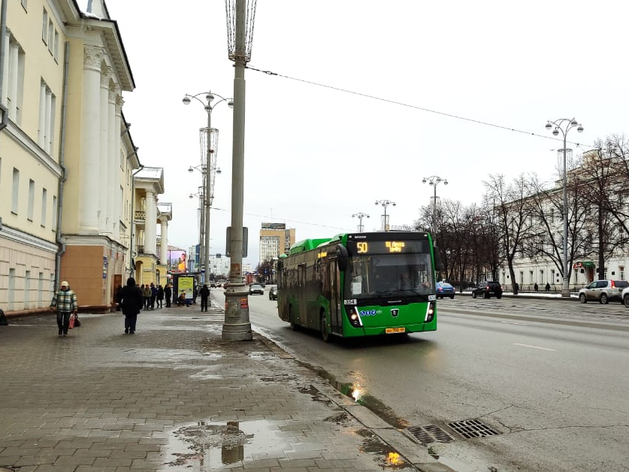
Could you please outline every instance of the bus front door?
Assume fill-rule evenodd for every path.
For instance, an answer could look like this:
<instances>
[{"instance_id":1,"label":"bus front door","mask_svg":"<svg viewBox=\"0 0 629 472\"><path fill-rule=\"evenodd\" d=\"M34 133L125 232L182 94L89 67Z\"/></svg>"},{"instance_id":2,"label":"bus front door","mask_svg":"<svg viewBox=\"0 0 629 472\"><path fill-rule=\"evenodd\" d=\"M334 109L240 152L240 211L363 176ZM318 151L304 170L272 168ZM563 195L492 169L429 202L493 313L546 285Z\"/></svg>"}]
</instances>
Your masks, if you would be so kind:
<instances>
[{"instance_id":1,"label":"bus front door","mask_svg":"<svg viewBox=\"0 0 629 472\"><path fill-rule=\"evenodd\" d=\"M328 273L330 289L330 315L331 331L335 333L342 333L343 324L342 322L340 304L341 297L340 296L340 275L336 258L330 259L330 264Z\"/></svg>"}]
</instances>

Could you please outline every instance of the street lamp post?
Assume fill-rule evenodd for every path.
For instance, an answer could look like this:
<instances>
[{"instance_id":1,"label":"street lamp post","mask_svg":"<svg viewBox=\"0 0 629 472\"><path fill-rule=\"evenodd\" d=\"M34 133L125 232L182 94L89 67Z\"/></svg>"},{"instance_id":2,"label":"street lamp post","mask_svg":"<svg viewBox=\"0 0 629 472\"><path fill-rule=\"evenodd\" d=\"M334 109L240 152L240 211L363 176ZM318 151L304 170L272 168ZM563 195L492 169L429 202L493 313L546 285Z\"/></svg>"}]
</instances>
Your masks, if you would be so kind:
<instances>
[{"instance_id":1,"label":"street lamp post","mask_svg":"<svg viewBox=\"0 0 629 472\"><path fill-rule=\"evenodd\" d=\"M554 121L548 120L545 126L547 130L553 129L552 134L556 137L561 132L563 136L563 146L562 150L563 158L563 276L562 297L570 297L570 293L568 271L568 217L567 194L567 161L566 157L567 151L566 144L568 132L575 127L579 133L583 132L583 126L577 122L575 118L569 119L562 118Z\"/></svg>"},{"instance_id":2,"label":"street lamp post","mask_svg":"<svg viewBox=\"0 0 629 472\"><path fill-rule=\"evenodd\" d=\"M203 92L193 95L186 94L182 100L185 105L190 105L192 98L202 104L207 113L207 135L205 154L206 152L204 183L204 235L203 254L202 261L204 265L205 271L204 281L208 280L209 273L208 271L210 243L210 211L212 195L213 195L211 185L214 169L212 163L212 154L214 151L212 148L212 138L211 115L214 108L220 103L225 102L231 107L233 107L233 100L225 98L217 94L210 92ZM205 94L205 102L198 97ZM219 99L216 103L212 104L217 95ZM192 172L193 166L188 170Z\"/></svg>"},{"instance_id":3,"label":"street lamp post","mask_svg":"<svg viewBox=\"0 0 629 472\"><path fill-rule=\"evenodd\" d=\"M252 333L249 315L248 292L242 278L242 265L244 245L243 219L244 213L244 165L245 125L245 95L246 90L245 73L246 64L250 61L253 36L256 0L226 0L228 56L234 63L234 104L232 160L232 186L230 246L230 282L225 295L225 320L222 333L223 340L240 341L252 341Z\"/></svg>"},{"instance_id":4,"label":"street lamp post","mask_svg":"<svg viewBox=\"0 0 629 472\"><path fill-rule=\"evenodd\" d=\"M385 232L390 230L389 229L387 212L387 208L389 205L396 206L396 203L392 201L388 200L377 200L374 205L380 205L384 208L383 221L383 229Z\"/></svg>"},{"instance_id":5,"label":"street lamp post","mask_svg":"<svg viewBox=\"0 0 629 472\"><path fill-rule=\"evenodd\" d=\"M436 212L437 192L437 188L438 184L443 182L445 185L449 185L447 179L438 176L432 175L434 176L424 177L421 182L425 184L427 183L433 187L433 196L432 223L432 228L433 234L436 230Z\"/></svg>"},{"instance_id":6,"label":"street lamp post","mask_svg":"<svg viewBox=\"0 0 629 472\"><path fill-rule=\"evenodd\" d=\"M357 212L359 213L352 214L352 217L356 217L359 218L359 225L358 230L359 232L363 232L363 226L362 221L364 217L368 218L371 216L362 212Z\"/></svg>"},{"instance_id":7,"label":"street lamp post","mask_svg":"<svg viewBox=\"0 0 629 472\"><path fill-rule=\"evenodd\" d=\"M204 255L205 227L204 195L205 181L205 171L203 168L203 185L198 188L198 193L190 194L189 198L194 198L195 196L199 198L199 237L198 252L196 262L197 263L196 272L200 269ZM189 171L196 169L196 167L189 167Z\"/></svg>"}]
</instances>

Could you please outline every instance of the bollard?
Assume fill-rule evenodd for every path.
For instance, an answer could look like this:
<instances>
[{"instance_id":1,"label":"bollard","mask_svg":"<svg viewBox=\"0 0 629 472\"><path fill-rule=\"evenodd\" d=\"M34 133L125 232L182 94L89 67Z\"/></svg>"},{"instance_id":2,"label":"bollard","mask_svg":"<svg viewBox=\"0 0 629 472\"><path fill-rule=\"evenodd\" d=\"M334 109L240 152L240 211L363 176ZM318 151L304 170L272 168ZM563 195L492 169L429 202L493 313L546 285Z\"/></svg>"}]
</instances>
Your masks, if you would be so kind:
<instances>
[{"instance_id":1,"label":"bollard","mask_svg":"<svg viewBox=\"0 0 629 472\"><path fill-rule=\"evenodd\" d=\"M0 309L0 325L6 326L9 324L7 319L2 309Z\"/></svg>"}]
</instances>

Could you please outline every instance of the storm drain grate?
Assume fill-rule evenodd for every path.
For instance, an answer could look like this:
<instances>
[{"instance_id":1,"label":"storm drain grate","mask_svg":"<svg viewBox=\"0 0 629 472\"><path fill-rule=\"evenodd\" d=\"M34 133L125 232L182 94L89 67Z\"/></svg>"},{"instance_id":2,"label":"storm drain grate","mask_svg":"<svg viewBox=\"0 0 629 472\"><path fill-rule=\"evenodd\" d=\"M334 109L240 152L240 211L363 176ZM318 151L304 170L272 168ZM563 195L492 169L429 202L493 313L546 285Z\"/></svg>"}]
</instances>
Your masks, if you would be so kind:
<instances>
[{"instance_id":1,"label":"storm drain grate","mask_svg":"<svg viewBox=\"0 0 629 472\"><path fill-rule=\"evenodd\" d=\"M448 426L465 438L481 438L494 435L499 435L500 433L476 419L464 420L447 424Z\"/></svg>"},{"instance_id":2,"label":"storm drain grate","mask_svg":"<svg viewBox=\"0 0 629 472\"><path fill-rule=\"evenodd\" d=\"M421 443L425 445L436 442L444 443L448 443L455 440L443 430L435 425L429 425L427 426L413 426L408 428L408 431L412 433Z\"/></svg>"}]
</instances>

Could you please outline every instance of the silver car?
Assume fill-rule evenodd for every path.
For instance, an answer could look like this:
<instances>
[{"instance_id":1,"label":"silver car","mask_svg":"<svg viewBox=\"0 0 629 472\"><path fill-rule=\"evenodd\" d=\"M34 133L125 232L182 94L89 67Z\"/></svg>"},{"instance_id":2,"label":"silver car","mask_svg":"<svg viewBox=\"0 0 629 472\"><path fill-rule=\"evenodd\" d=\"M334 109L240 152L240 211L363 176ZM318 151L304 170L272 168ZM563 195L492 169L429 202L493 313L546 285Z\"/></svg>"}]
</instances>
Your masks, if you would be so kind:
<instances>
[{"instance_id":1,"label":"silver car","mask_svg":"<svg viewBox=\"0 0 629 472\"><path fill-rule=\"evenodd\" d=\"M611 300L617 300L623 303L622 295L623 289L629 287L629 282L622 280L597 280L592 282L586 287L579 290L579 299L581 303L586 303L591 300L598 301L603 304L607 304Z\"/></svg>"}]
</instances>

